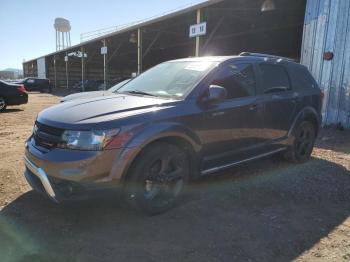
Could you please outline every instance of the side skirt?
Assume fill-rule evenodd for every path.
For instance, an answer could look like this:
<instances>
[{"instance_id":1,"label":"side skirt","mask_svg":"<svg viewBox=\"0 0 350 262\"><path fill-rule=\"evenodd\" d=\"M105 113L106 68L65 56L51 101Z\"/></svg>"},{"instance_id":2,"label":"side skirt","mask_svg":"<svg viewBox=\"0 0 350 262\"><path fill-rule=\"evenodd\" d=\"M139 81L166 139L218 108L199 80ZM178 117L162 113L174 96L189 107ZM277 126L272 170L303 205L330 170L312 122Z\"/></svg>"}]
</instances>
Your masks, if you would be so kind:
<instances>
[{"instance_id":1,"label":"side skirt","mask_svg":"<svg viewBox=\"0 0 350 262\"><path fill-rule=\"evenodd\" d=\"M238 165L254 160L269 156L286 150L288 148L284 147L265 153L249 158L235 162L219 166L208 169L201 171L201 176L202 176L214 173L231 167Z\"/></svg>"}]
</instances>

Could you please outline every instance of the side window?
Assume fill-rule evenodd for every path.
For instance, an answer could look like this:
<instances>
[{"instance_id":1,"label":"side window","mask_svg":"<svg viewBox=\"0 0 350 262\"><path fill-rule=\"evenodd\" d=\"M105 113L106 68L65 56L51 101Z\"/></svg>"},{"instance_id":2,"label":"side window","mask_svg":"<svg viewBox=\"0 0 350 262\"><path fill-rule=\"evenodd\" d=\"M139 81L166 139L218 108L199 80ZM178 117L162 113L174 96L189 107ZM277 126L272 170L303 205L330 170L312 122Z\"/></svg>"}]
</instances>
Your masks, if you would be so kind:
<instances>
[{"instance_id":1,"label":"side window","mask_svg":"<svg viewBox=\"0 0 350 262\"><path fill-rule=\"evenodd\" d=\"M296 90L302 90L314 88L316 87L316 84L313 78L307 70L299 66L293 66L290 70L290 74L292 81L293 88Z\"/></svg>"},{"instance_id":2,"label":"side window","mask_svg":"<svg viewBox=\"0 0 350 262\"><path fill-rule=\"evenodd\" d=\"M25 82L30 83L34 83L35 82L34 79L29 79Z\"/></svg>"},{"instance_id":3,"label":"side window","mask_svg":"<svg viewBox=\"0 0 350 262\"><path fill-rule=\"evenodd\" d=\"M229 64L224 66L218 73L215 79L212 84L221 86L226 88L228 94L226 99L242 98L240 97L254 96L255 94L256 82L253 68L252 64L243 63L241 64Z\"/></svg>"},{"instance_id":4,"label":"side window","mask_svg":"<svg viewBox=\"0 0 350 262\"><path fill-rule=\"evenodd\" d=\"M289 79L288 74L284 67L278 65L268 64L261 64L259 65L260 69L262 78L263 89L263 93L267 94L272 93L281 92L291 90L290 80Z\"/></svg>"}]
</instances>

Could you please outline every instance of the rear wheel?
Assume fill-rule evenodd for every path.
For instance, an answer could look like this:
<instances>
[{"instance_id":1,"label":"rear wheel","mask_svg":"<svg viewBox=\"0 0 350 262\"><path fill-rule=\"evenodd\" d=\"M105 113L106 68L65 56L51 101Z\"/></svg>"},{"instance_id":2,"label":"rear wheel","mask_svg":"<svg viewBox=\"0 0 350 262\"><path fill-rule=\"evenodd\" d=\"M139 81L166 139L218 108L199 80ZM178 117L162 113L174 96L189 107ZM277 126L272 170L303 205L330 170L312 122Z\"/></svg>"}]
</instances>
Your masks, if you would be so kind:
<instances>
[{"instance_id":1,"label":"rear wheel","mask_svg":"<svg viewBox=\"0 0 350 262\"><path fill-rule=\"evenodd\" d=\"M45 87L41 89L40 92L43 93L51 93L50 90L50 88L49 87Z\"/></svg>"},{"instance_id":2,"label":"rear wheel","mask_svg":"<svg viewBox=\"0 0 350 262\"><path fill-rule=\"evenodd\" d=\"M286 153L285 158L288 160L293 161L291 162L301 163L305 162L310 159L310 158L314 145L316 134L314 125L311 122L305 121L298 126L294 133L294 140L293 144L288 150Z\"/></svg>"},{"instance_id":3,"label":"rear wheel","mask_svg":"<svg viewBox=\"0 0 350 262\"><path fill-rule=\"evenodd\" d=\"M157 142L144 150L133 165L128 176L128 180L126 182L126 197L128 202L138 209L140 209L146 213L151 215L161 213L169 209L174 206L185 186L189 177L189 162L186 153L175 145L161 142Z\"/></svg>"},{"instance_id":4,"label":"rear wheel","mask_svg":"<svg viewBox=\"0 0 350 262\"><path fill-rule=\"evenodd\" d=\"M7 104L5 98L1 97L0 98L0 112L5 110L7 106Z\"/></svg>"}]
</instances>

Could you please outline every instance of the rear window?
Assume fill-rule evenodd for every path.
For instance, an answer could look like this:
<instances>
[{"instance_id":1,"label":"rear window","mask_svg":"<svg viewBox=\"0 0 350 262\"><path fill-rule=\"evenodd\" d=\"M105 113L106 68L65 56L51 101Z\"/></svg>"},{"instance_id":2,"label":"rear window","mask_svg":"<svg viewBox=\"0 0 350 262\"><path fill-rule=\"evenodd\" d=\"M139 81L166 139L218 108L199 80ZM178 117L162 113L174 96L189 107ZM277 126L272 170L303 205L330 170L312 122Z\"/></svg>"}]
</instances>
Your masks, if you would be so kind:
<instances>
[{"instance_id":1,"label":"rear window","mask_svg":"<svg viewBox=\"0 0 350 262\"><path fill-rule=\"evenodd\" d=\"M289 72L291 77L293 88L296 90L302 90L314 88L317 86L315 81L307 69L300 66L294 66L289 68Z\"/></svg>"},{"instance_id":2,"label":"rear window","mask_svg":"<svg viewBox=\"0 0 350 262\"><path fill-rule=\"evenodd\" d=\"M288 74L285 68L281 66L277 65L269 64L261 64L259 65L260 69L262 78L263 88L263 93L266 94L280 92L287 91L291 89L291 86Z\"/></svg>"}]
</instances>

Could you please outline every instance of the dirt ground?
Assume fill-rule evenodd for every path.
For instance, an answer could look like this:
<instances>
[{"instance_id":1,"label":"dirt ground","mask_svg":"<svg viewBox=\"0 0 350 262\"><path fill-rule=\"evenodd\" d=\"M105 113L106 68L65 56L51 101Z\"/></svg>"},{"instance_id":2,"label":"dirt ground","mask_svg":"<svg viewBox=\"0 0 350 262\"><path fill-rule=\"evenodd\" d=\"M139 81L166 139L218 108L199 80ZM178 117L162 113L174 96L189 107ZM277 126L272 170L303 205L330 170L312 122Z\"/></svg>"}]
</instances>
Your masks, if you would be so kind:
<instances>
[{"instance_id":1,"label":"dirt ground","mask_svg":"<svg viewBox=\"0 0 350 262\"><path fill-rule=\"evenodd\" d=\"M30 135L37 112L59 101L59 97L46 94L30 94L29 104L11 108L5 113L0 114L0 261L202 261L350 261L350 132L331 129L322 130L311 160L303 165L294 165L276 158L260 160L201 180L190 187L181 203L175 208L164 214L152 217L148 217L137 214L125 207L116 199L102 199L59 205L54 204L31 191L23 176L24 167L22 159L25 139Z\"/></svg>"}]
</instances>

